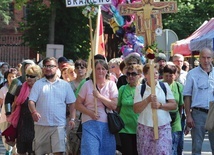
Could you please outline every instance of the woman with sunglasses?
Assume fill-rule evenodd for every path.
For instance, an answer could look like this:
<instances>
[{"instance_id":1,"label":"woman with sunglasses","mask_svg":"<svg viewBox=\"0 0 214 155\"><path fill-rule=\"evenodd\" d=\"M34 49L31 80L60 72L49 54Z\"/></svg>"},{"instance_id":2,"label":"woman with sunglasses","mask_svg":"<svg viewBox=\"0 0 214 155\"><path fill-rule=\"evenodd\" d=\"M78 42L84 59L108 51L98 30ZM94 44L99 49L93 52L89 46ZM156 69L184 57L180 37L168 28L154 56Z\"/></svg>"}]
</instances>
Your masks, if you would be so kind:
<instances>
[{"instance_id":1,"label":"woman with sunglasses","mask_svg":"<svg viewBox=\"0 0 214 155\"><path fill-rule=\"evenodd\" d=\"M76 91L81 81L85 79L86 78L87 68L87 62L81 59L77 59L79 60L76 60L74 66L75 66L75 70L74 70L76 74L76 79L71 82L71 85L74 92Z\"/></svg>"},{"instance_id":2,"label":"woman with sunglasses","mask_svg":"<svg viewBox=\"0 0 214 155\"><path fill-rule=\"evenodd\" d=\"M126 72L127 80L128 84L121 86L119 90L118 102L117 109L119 113L125 124L125 128L122 129L119 133L121 144L121 151L123 155L138 155L137 150L136 135L137 121L139 114L134 113L133 108L135 89L138 84L139 86L142 76L142 70L143 66L138 64L134 64L136 65L130 65L126 67Z\"/></svg>"},{"instance_id":3,"label":"woman with sunglasses","mask_svg":"<svg viewBox=\"0 0 214 155\"><path fill-rule=\"evenodd\" d=\"M18 73L17 69L13 68L10 68L9 70L5 72L4 77L7 81L3 84L5 85L0 89L0 100L1 110L0 125L0 129L2 132L8 127L8 123L6 119L5 111L5 107L4 100L9 87L11 85L13 78L14 80L17 76L17 72ZM6 155L10 155L13 153L11 152L16 153L16 147L12 147L8 145L5 141L6 140L4 136L2 136L2 141L4 146L6 150Z\"/></svg>"},{"instance_id":4,"label":"woman with sunglasses","mask_svg":"<svg viewBox=\"0 0 214 155\"><path fill-rule=\"evenodd\" d=\"M144 92L142 97L141 90L142 85L137 86L135 91L134 104L134 112L140 114L138 118L137 133L137 149L139 155L154 155L158 154L171 155L172 153L172 146L171 125L170 127L171 118L169 112L171 110L175 110L177 107L174 97L170 88L168 84L164 83L160 84L159 80L158 82L159 77L158 68L156 64L154 68L154 73L155 87L155 94L151 94L151 85L150 68L150 64L146 64L143 68L143 73L146 79L145 88ZM152 114L152 109L156 109L158 121L158 132L159 138L155 140L154 134L153 121L152 117L153 113ZM162 88L162 84L165 86L166 94Z\"/></svg>"},{"instance_id":5,"label":"woman with sunglasses","mask_svg":"<svg viewBox=\"0 0 214 155\"><path fill-rule=\"evenodd\" d=\"M32 87L36 81L42 77L42 72L41 68L37 65L30 65L26 70L26 82L23 83L22 86L18 87L18 91L19 90L16 94L16 98L13 104L14 104L15 109L9 117L8 120L13 126L13 127L17 128L17 139L16 141L17 151L19 155L33 154L32 145L32 144L34 137L34 123L31 112L30 111L28 107L28 97L30 93Z\"/></svg>"},{"instance_id":6,"label":"woman with sunglasses","mask_svg":"<svg viewBox=\"0 0 214 155\"><path fill-rule=\"evenodd\" d=\"M76 111L76 117L77 119L75 121L75 128L74 128L70 130L69 126L67 129L67 154L70 155L74 155L72 154L78 155L80 150L80 138L78 137L77 130L80 124L80 118L81 116L79 111ZM76 79L70 82L72 88L76 95L76 91L79 85L82 80L85 80L86 76L87 69L87 65L86 61L82 60L83 59L80 59L76 60L74 65L75 67L74 72L75 70L76 75Z\"/></svg>"}]
</instances>

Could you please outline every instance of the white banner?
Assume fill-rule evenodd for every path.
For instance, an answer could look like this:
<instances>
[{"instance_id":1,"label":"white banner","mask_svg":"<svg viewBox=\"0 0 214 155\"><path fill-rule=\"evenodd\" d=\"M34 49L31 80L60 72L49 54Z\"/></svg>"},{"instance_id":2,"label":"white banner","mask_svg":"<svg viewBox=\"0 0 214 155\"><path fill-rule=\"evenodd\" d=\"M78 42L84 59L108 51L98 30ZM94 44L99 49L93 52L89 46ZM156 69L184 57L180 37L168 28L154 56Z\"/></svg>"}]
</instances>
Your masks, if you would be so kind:
<instances>
[{"instance_id":1,"label":"white banner","mask_svg":"<svg viewBox=\"0 0 214 155\"><path fill-rule=\"evenodd\" d=\"M110 4L111 4L111 0L66 0L66 7L70 7L85 6L91 4L99 5Z\"/></svg>"}]
</instances>

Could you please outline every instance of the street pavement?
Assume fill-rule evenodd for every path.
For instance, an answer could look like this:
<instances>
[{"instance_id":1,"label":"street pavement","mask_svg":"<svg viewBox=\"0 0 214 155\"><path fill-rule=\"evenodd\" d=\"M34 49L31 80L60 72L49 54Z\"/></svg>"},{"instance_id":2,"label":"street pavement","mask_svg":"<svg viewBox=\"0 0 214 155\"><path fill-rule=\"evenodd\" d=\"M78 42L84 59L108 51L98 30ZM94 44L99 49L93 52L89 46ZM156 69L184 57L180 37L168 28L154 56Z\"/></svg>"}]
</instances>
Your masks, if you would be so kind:
<instances>
[{"instance_id":1,"label":"street pavement","mask_svg":"<svg viewBox=\"0 0 214 155\"><path fill-rule=\"evenodd\" d=\"M186 155L191 155L191 138L190 134L189 134L185 136L184 141L184 150L183 154ZM207 134L206 133L205 139L203 144L202 155L212 155L210 147L210 143L209 143ZM1 136L0 138L0 155L5 155L5 151L2 141Z\"/></svg>"},{"instance_id":2,"label":"street pavement","mask_svg":"<svg viewBox=\"0 0 214 155\"><path fill-rule=\"evenodd\" d=\"M191 155L191 151L192 145L191 135L189 134L185 136L184 141L184 149L183 154L186 155ZM202 148L202 155L212 155L212 154L209 141L208 139L208 135L206 133Z\"/></svg>"}]
</instances>

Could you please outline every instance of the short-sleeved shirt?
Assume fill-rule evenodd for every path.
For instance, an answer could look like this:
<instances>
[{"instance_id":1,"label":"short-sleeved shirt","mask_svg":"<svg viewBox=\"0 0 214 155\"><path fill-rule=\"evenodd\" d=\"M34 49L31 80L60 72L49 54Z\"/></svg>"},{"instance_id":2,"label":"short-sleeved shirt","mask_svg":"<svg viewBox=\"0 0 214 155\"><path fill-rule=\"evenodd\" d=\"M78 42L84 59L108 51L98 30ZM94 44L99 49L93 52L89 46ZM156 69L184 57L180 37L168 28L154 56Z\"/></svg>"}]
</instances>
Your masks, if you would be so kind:
<instances>
[{"instance_id":1,"label":"short-sleeved shirt","mask_svg":"<svg viewBox=\"0 0 214 155\"><path fill-rule=\"evenodd\" d=\"M197 67L189 71L187 75L186 83L184 87L183 94L185 96L191 96L191 108L195 107L206 108L204 109L209 109L209 103L210 101L214 101L214 72L213 68L212 70L209 74L203 70L200 66Z\"/></svg>"},{"instance_id":2,"label":"short-sleeved shirt","mask_svg":"<svg viewBox=\"0 0 214 155\"><path fill-rule=\"evenodd\" d=\"M95 99L93 95L93 84L92 80L89 80L85 82L81 88L78 95L82 98L84 99L84 103L83 103L86 108L91 110L94 111L95 107ZM112 80L107 80L104 86L99 90L101 94L105 97L110 99L117 98L118 96L118 90L115 82L111 81ZM105 107L103 103L98 99L97 100L97 107L98 115L100 116L98 120L97 121L103 122L107 122L107 115L105 111ZM82 123L88 121L93 119L89 116L83 113L82 116Z\"/></svg>"},{"instance_id":3,"label":"short-sleeved shirt","mask_svg":"<svg viewBox=\"0 0 214 155\"><path fill-rule=\"evenodd\" d=\"M36 81L31 90L30 97L29 95L29 100L30 100L36 103L36 109L38 113L40 113L41 117L39 121L34 124L45 126L61 126L66 125L66 104L70 104L75 102L76 98L72 89L69 83L61 79L57 78L56 81L52 82L49 81L45 78L39 79L41 80Z\"/></svg>"},{"instance_id":4,"label":"short-sleeved shirt","mask_svg":"<svg viewBox=\"0 0 214 155\"><path fill-rule=\"evenodd\" d=\"M159 83L158 81L155 87L155 91L157 98L158 102L162 103L163 104L167 104L166 102L166 98L167 100L171 99L174 99L174 97L170 88L168 84L164 82L164 83L166 87L167 94L165 96L165 94ZM152 111L151 104L148 104L145 108L140 114L138 119L138 123L142 124L146 126L153 127ZM166 124L171 122L171 118L169 112L161 109L157 109L158 125L159 126L161 126L166 125ZM134 100L134 104L138 102L140 102L146 98L151 94L151 87L146 84L146 88L143 97L141 95L141 85L139 85L136 87Z\"/></svg>"},{"instance_id":5,"label":"short-sleeved shirt","mask_svg":"<svg viewBox=\"0 0 214 155\"><path fill-rule=\"evenodd\" d=\"M137 87L132 87L128 84L120 87L119 91L118 104L117 106L120 107L120 112L119 114L123 120L125 124L125 128L124 128L119 132L121 133L136 134L137 125L137 121L139 114L135 113L133 109L134 102L135 88Z\"/></svg>"},{"instance_id":6,"label":"short-sleeved shirt","mask_svg":"<svg viewBox=\"0 0 214 155\"><path fill-rule=\"evenodd\" d=\"M173 133L174 132L181 131L182 127L181 129L181 118L178 110L180 109L178 108L184 104L183 96L182 91L183 93L183 85L178 82L174 81L171 85L170 83L170 87L174 96L175 100L177 104L177 109L175 110L170 111L173 112L177 112L175 120L171 125Z\"/></svg>"},{"instance_id":7,"label":"short-sleeved shirt","mask_svg":"<svg viewBox=\"0 0 214 155\"><path fill-rule=\"evenodd\" d=\"M5 107L4 101L5 99L6 94L8 91L8 84L7 84L1 88L0 91L0 98L3 100L3 104L1 108L1 112L0 123L6 122Z\"/></svg>"}]
</instances>

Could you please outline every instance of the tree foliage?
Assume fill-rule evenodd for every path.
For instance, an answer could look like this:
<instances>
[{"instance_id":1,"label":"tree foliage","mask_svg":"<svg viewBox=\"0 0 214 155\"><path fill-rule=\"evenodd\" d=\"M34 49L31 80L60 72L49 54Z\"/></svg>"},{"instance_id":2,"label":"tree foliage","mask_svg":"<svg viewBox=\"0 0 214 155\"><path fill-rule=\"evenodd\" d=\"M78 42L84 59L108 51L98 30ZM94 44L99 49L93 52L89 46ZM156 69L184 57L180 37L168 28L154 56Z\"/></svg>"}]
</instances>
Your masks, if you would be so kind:
<instances>
[{"instance_id":1,"label":"tree foliage","mask_svg":"<svg viewBox=\"0 0 214 155\"><path fill-rule=\"evenodd\" d=\"M5 24L9 24L10 18L11 20L10 13L9 7L10 8L9 6L12 1L13 0L0 0L0 16L1 22L2 20Z\"/></svg>"},{"instance_id":2,"label":"tree foliage","mask_svg":"<svg viewBox=\"0 0 214 155\"><path fill-rule=\"evenodd\" d=\"M65 4L65 0L50 0L50 2L55 4L56 10L55 26L54 41L55 44L64 44L64 55L67 57L75 60L80 57L84 59L88 57L90 49L90 39L89 34L88 19L82 15L82 11L83 7L70 8L66 8ZM200 26L205 20L209 20L214 14L214 5L213 0L177 0L178 8L178 12L173 14L163 14L163 23L164 29L170 29L176 32L180 40L181 39L186 38ZM33 50L44 55L46 50L46 44L48 44L49 30L49 23L51 15L51 9L52 5L49 6L43 3L42 4L43 0L31 0L30 2L26 3L26 0L15 0L18 2L16 6L20 7L24 4L26 4L27 14L25 18L24 22L20 23L20 27L24 34L24 40L28 43L32 50Z\"/></svg>"},{"instance_id":3,"label":"tree foliage","mask_svg":"<svg viewBox=\"0 0 214 155\"><path fill-rule=\"evenodd\" d=\"M80 57L84 59L88 58L89 50L90 50L89 29L87 25L88 21L89 20L82 15L82 8L66 8L64 1L55 1L56 13L55 25L55 29L54 44L64 44L64 55L68 58L75 60ZM26 43L28 43L32 50L45 55L46 48L46 44L48 44L49 28L49 23L51 15L51 8L39 0L34 0L27 4L26 9L27 7L27 15L24 22L20 23L21 29L24 33L23 37Z\"/></svg>"},{"instance_id":4,"label":"tree foliage","mask_svg":"<svg viewBox=\"0 0 214 155\"><path fill-rule=\"evenodd\" d=\"M178 8L178 12L174 14L164 14L163 17L163 23L164 29L170 29L174 31L178 35L179 39L183 39L187 37L193 33L205 20L207 20L211 19L214 14L214 5L213 0L177 0Z\"/></svg>"}]
</instances>

